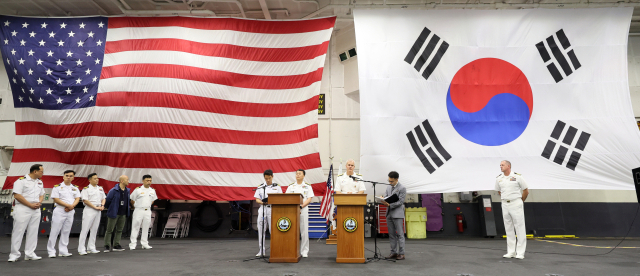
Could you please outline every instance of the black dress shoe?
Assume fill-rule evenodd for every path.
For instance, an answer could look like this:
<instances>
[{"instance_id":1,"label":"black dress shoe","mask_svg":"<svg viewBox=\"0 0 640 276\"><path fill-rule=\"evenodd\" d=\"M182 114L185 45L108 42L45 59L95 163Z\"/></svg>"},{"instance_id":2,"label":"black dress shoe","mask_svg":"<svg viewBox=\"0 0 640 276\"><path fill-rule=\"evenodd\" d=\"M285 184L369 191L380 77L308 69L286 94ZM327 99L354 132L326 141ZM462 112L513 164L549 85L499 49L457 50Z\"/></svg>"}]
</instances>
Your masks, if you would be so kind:
<instances>
[{"instance_id":1,"label":"black dress shoe","mask_svg":"<svg viewBox=\"0 0 640 276\"><path fill-rule=\"evenodd\" d=\"M396 259L397 260L404 260L405 259L405 255L398 255Z\"/></svg>"},{"instance_id":2,"label":"black dress shoe","mask_svg":"<svg viewBox=\"0 0 640 276\"><path fill-rule=\"evenodd\" d=\"M395 253L393 253L386 258L387 259L393 259L397 258L398 255Z\"/></svg>"}]
</instances>

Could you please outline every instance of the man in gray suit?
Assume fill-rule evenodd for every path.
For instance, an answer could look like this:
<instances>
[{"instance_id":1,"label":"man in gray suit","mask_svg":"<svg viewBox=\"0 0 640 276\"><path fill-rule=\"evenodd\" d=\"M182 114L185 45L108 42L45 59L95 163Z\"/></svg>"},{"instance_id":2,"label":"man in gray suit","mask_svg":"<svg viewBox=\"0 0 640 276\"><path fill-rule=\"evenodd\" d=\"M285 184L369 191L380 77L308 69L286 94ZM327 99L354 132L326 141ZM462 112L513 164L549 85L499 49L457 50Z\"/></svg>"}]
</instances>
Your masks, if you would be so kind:
<instances>
[{"instance_id":1,"label":"man in gray suit","mask_svg":"<svg viewBox=\"0 0 640 276\"><path fill-rule=\"evenodd\" d=\"M393 171L388 174L388 180L391 186L387 187L384 198L397 194L399 200L390 204L384 201L381 203L388 207L387 215L387 223L391 250L391 254L386 258L391 259L404 260L405 258L404 254L405 242L403 223L405 215L403 202L404 204L406 193L406 188L398 182L399 176L397 172Z\"/></svg>"}]
</instances>

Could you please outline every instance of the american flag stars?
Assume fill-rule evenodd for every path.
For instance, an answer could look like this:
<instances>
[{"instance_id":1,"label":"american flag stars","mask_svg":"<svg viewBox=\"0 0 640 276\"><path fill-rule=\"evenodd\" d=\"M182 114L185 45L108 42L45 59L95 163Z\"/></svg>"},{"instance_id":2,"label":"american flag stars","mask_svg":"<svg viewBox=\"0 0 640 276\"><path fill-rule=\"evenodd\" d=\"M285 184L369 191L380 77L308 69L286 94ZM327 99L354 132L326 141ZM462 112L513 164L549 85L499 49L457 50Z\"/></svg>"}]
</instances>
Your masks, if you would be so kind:
<instances>
[{"instance_id":1,"label":"american flag stars","mask_svg":"<svg viewBox=\"0 0 640 276\"><path fill-rule=\"evenodd\" d=\"M108 19L100 17L92 18L55 18L49 19L35 18L24 18L8 16L3 16L0 20L0 31L4 39L0 43L0 50L5 58L5 67L10 74L10 83L14 96L15 107L27 107L41 109L68 109L90 107L95 105L100 75L102 68L101 61L104 55L107 29L105 25ZM27 92L30 97L20 96L23 91Z\"/></svg>"}]
</instances>

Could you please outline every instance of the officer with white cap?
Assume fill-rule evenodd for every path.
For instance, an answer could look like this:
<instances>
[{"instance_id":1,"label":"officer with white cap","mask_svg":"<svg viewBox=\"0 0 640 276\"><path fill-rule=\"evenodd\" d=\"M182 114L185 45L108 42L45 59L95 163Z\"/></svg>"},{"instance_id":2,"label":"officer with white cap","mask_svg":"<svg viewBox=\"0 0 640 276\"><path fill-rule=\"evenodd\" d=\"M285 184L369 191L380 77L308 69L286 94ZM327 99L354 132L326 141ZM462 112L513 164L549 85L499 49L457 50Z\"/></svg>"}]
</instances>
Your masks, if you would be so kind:
<instances>
[{"instance_id":1,"label":"officer with white cap","mask_svg":"<svg viewBox=\"0 0 640 276\"><path fill-rule=\"evenodd\" d=\"M308 226L309 219L308 206L314 196L313 188L307 182L303 182L306 172L302 169L296 170L296 182L289 185L285 193L297 193L302 194L303 198L303 202L300 206L301 210L300 220L301 246L301 254L303 258L307 258L309 250L309 237Z\"/></svg>"},{"instance_id":2,"label":"officer with white cap","mask_svg":"<svg viewBox=\"0 0 640 276\"><path fill-rule=\"evenodd\" d=\"M11 251L9 257L8 262L16 262L21 255L19 250L21 246L23 236L26 230L25 256L25 260L38 260L42 259L34 253L37 243L39 222L41 218L41 205L44 198L44 190L43 183L40 179L43 174L43 166L40 164L33 164L30 169L30 173L20 178L14 182L13 193L15 199L13 210L13 226L11 238Z\"/></svg>"},{"instance_id":3,"label":"officer with white cap","mask_svg":"<svg viewBox=\"0 0 640 276\"><path fill-rule=\"evenodd\" d=\"M503 219L507 238L508 252L502 257L511 258L524 259L524 255L526 247L526 231L524 215L523 203L526 199L528 195L528 186L523 177L519 174L511 171L511 163L506 160L502 160L500 166L502 173L496 177L495 190L501 194ZM516 244L516 234L517 236L517 247Z\"/></svg>"},{"instance_id":4,"label":"officer with white cap","mask_svg":"<svg viewBox=\"0 0 640 276\"><path fill-rule=\"evenodd\" d=\"M273 171L269 169L263 172L265 182L256 189L254 196L256 198L256 202L261 205L260 206L257 219L258 221L257 225L258 229L259 246L260 250L256 256L263 256L266 254L265 249L263 238L265 234L267 228L269 228L271 234L271 205L267 204L268 200L268 195L276 193L282 193L281 187L276 183L272 183L273 177Z\"/></svg>"},{"instance_id":5,"label":"officer with white cap","mask_svg":"<svg viewBox=\"0 0 640 276\"><path fill-rule=\"evenodd\" d=\"M96 173L92 173L88 175L89 185L83 189L81 194L84 205L82 223L82 228L79 239L79 244L78 249L79 255L87 255L86 247L90 250L87 252L93 254L101 252L96 249L95 245L97 233L101 218L101 211L104 210L104 205L106 200L106 196L103 187L96 185L100 182ZM88 244L85 248L85 243L87 235L90 231Z\"/></svg>"},{"instance_id":6,"label":"officer with white cap","mask_svg":"<svg viewBox=\"0 0 640 276\"><path fill-rule=\"evenodd\" d=\"M132 217L132 231L130 237L131 241L129 245L130 250L135 250L137 243L138 231L142 229L141 236L141 244L143 249L152 249L148 242L149 229L151 220L151 207L153 203L157 198L157 195L155 189L151 188L152 179L151 175L144 175L142 179L143 183L143 186L135 188L130 197L131 206L134 206L134 211Z\"/></svg>"},{"instance_id":7,"label":"officer with white cap","mask_svg":"<svg viewBox=\"0 0 640 276\"><path fill-rule=\"evenodd\" d=\"M74 218L75 211L74 208L79 202L81 194L78 186L71 184L75 176L75 171L71 170L67 170L64 172L63 183L54 186L51 196L56 206L53 212L51 223L51 230L47 246L47 250L50 258L55 258L56 256L55 244L59 234L60 238L58 245L59 256L64 257L68 257L72 255L68 250L69 237Z\"/></svg>"}]
</instances>

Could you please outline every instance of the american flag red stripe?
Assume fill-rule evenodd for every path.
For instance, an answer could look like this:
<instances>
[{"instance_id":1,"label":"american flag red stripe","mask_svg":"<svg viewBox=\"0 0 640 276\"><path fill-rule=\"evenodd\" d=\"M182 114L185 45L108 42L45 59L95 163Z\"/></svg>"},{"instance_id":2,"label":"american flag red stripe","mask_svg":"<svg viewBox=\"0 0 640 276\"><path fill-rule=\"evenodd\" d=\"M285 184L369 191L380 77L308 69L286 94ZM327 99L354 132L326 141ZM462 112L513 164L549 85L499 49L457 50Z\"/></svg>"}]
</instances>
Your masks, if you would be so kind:
<instances>
[{"instance_id":1,"label":"american flag red stripe","mask_svg":"<svg viewBox=\"0 0 640 276\"><path fill-rule=\"evenodd\" d=\"M316 71L302 75L284 76L259 76L234 73L179 65L163 65L160 67L154 64L122 64L103 68L101 79L124 77L173 78L231 86L244 88L263 89L291 89L310 86L313 83L320 81L322 77L322 67Z\"/></svg>"},{"instance_id":2,"label":"american flag red stripe","mask_svg":"<svg viewBox=\"0 0 640 276\"><path fill-rule=\"evenodd\" d=\"M38 122L16 122L16 135L43 135L54 138L71 138L92 136L107 137L142 137L165 138L234 144L255 145L278 145L299 143L318 137L318 124L311 125L301 129L290 131L275 132L241 131L201 127L197 126L177 125L163 123L119 122L90 122L67 125L51 125Z\"/></svg>"},{"instance_id":3,"label":"american flag red stripe","mask_svg":"<svg viewBox=\"0 0 640 276\"><path fill-rule=\"evenodd\" d=\"M226 30L253 33L278 34L292 34L305 33L332 29L335 23L335 17L306 20L272 21L232 18L203 18L195 20L185 20L185 17L128 17L124 18L114 18L118 20L109 20L109 29L124 28L164 27L183 27L191 29L214 30Z\"/></svg>"},{"instance_id":4,"label":"american flag red stripe","mask_svg":"<svg viewBox=\"0 0 640 276\"><path fill-rule=\"evenodd\" d=\"M294 158L280 159L252 160L176 154L99 152L83 151L64 152L47 148L35 148L33 149L15 149L13 161L18 162L29 162L29 160L37 159L43 162L53 162L67 164L100 165L104 165L116 168L149 168L183 170L211 171L261 174L266 166L276 172L294 171L300 168L315 168L320 167L319 152Z\"/></svg>"},{"instance_id":5,"label":"american flag red stripe","mask_svg":"<svg viewBox=\"0 0 640 276\"><path fill-rule=\"evenodd\" d=\"M96 103L97 106L129 106L162 107L184 109L214 113L219 113L238 116L263 117L288 117L302 115L318 109L318 104L319 96L315 96L302 102L294 103L272 104L239 102L195 96L169 93L147 92L108 92L100 95L100 102Z\"/></svg>"},{"instance_id":6,"label":"american flag red stripe","mask_svg":"<svg viewBox=\"0 0 640 276\"><path fill-rule=\"evenodd\" d=\"M249 47L225 44L210 44L178 39L146 39L143 41L133 41L129 40L109 42L106 46L105 52L109 54L114 53L145 50L148 51L176 51L195 54L197 55L254 61L269 62L288 62L312 59L326 54L326 50L329 42L327 41L321 44L302 47L290 48L269 48Z\"/></svg>"},{"instance_id":7,"label":"american flag red stripe","mask_svg":"<svg viewBox=\"0 0 640 276\"><path fill-rule=\"evenodd\" d=\"M239 198L243 197L248 193L255 193L255 187L233 187L185 185L163 184L155 183L153 186L157 193L162 194L175 194L177 198L187 198L194 194L200 194L212 201L226 201L228 197ZM45 183L53 183L58 184L61 182L60 177L56 176L43 176L42 181ZM114 187L118 182L113 181L100 178L100 185L104 187ZM312 184L314 192L324 193L324 182ZM73 182L84 183L89 183L86 177L77 177ZM18 180L19 176L11 176L5 181L13 183ZM142 186L142 184L138 183L137 184L131 183L128 187L133 190L137 187ZM286 191L287 186L283 186L283 191ZM45 188L52 188L53 184L51 186Z\"/></svg>"},{"instance_id":8,"label":"american flag red stripe","mask_svg":"<svg viewBox=\"0 0 640 276\"><path fill-rule=\"evenodd\" d=\"M297 169L307 170L305 181L313 184L316 194L324 193L325 187L318 146L317 103L325 56L335 17L310 20L280 22L237 19L174 18L109 18L104 55L100 75L94 107L51 109L19 105L16 123L17 143L6 187L28 171L28 166L34 163L45 164L45 188L60 182L62 170L73 169L79 172L74 184L86 185L85 175L97 171L103 186L112 187L120 174L129 175L134 188L144 174L151 174L160 199L243 200L253 198L252 188L262 181L262 171L272 169L278 183L292 183ZM71 77L58 86L73 86L75 80ZM74 63L74 59L62 59L65 64Z\"/></svg>"}]
</instances>

